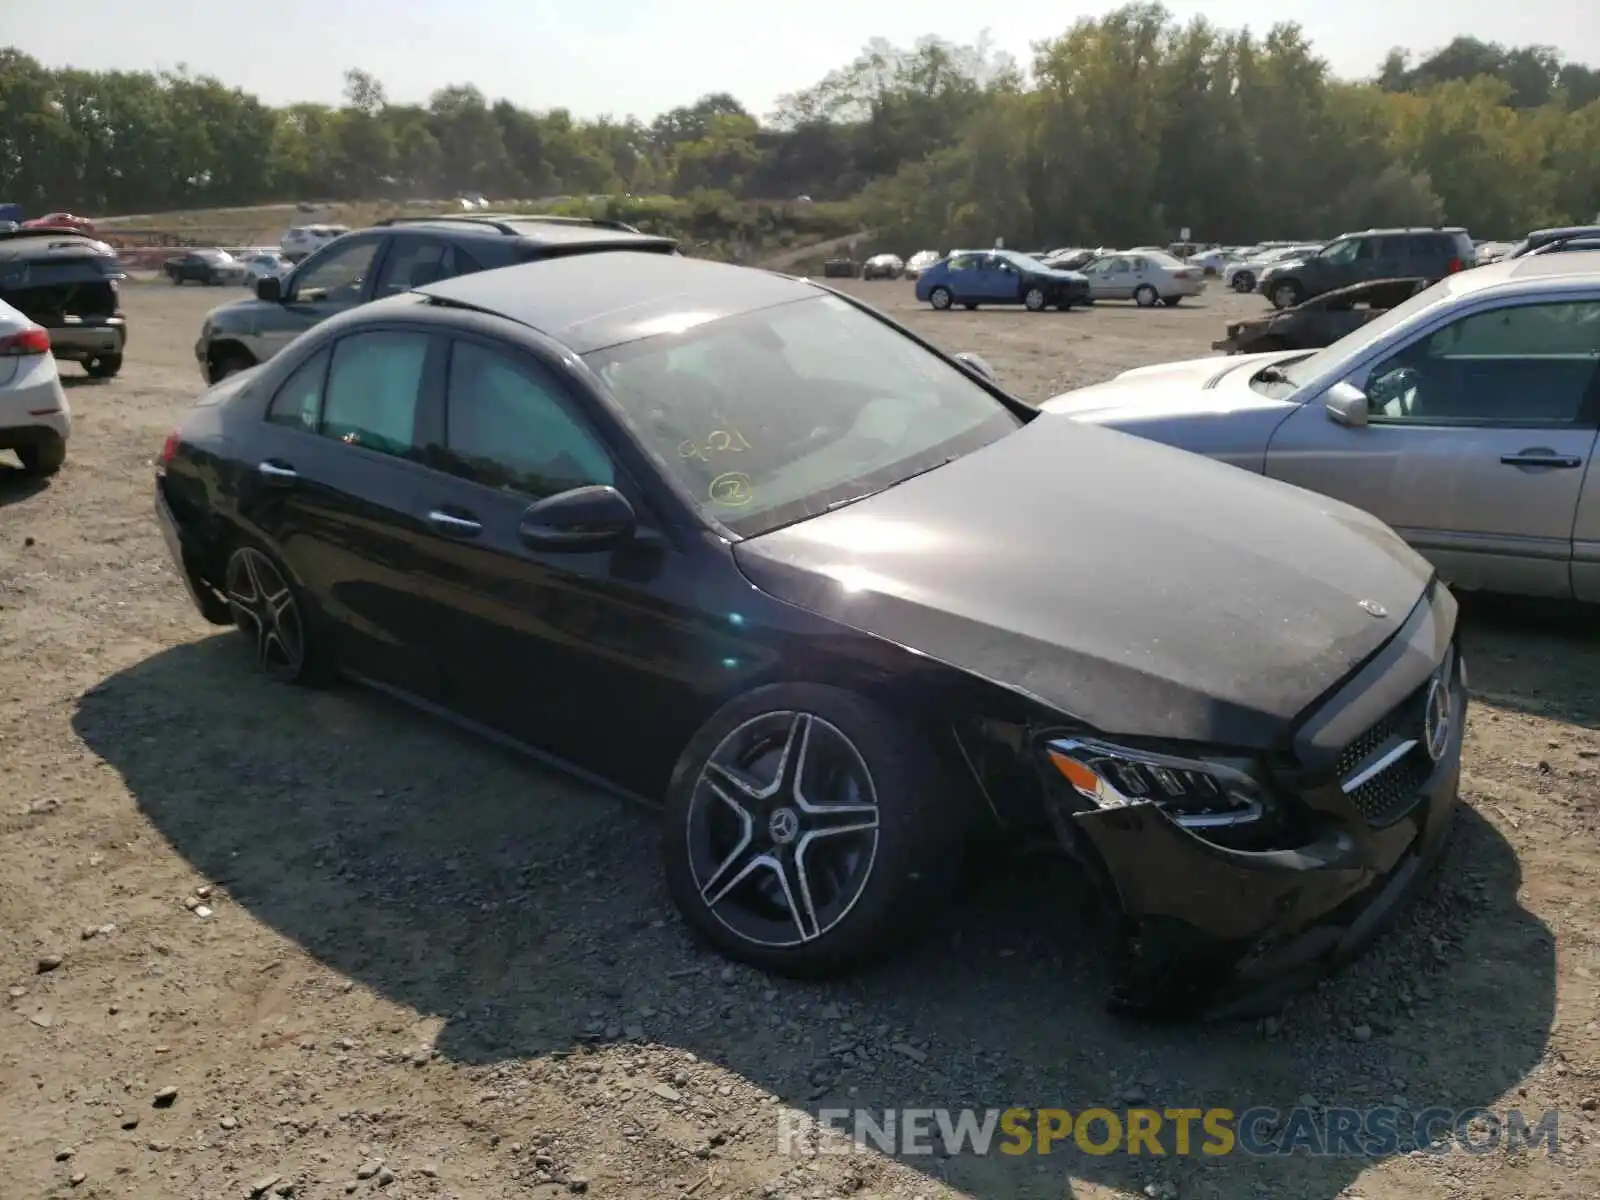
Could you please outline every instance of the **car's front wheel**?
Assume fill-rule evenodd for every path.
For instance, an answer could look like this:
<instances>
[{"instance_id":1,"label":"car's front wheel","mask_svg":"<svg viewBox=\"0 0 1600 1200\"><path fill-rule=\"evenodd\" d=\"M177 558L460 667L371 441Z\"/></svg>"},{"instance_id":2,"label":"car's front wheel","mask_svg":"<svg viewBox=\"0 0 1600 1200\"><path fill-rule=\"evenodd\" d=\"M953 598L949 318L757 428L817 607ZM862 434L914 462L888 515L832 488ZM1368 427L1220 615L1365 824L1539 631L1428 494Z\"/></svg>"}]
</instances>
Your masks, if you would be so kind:
<instances>
[{"instance_id":1,"label":"car's front wheel","mask_svg":"<svg viewBox=\"0 0 1600 1200\"><path fill-rule=\"evenodd\" d=\"M1289 280L1273 285L1272 290L1272 302L1277 308L1284 309L1293 307L1299 304L1303 298L1303 290L1295 281Z\"/></svg>"},{"instance_id":2,"label":"car's front wheel","mask_svg":"<svg viewBox=\"0 0 1600 1200\"><path fill-rule=\"evenodd\" d=\"M247 642L259 668L272 679L286 683L310 683L320 680L322 661L314 648L308 615L300 597L282 569L267 553L251 545L237 547L228 559L224 575L224 593L236 627Z\"/></svg>"},{"instance_id":3,"label":"car's front wheel","mask_svg":"<svg viewBox=\"0 0 1600 1200\"><path fill-rule=\"evenodd\" d=\"M940 286L932 289L929 294L929 303L935 310L942 311L948 310L953 304L953 295L948 288Z\"/></svg>"},{"instance_id":4,"label":"car's front wheel","mask_svg":"<svg viewBox=\"0 0 1600 1200\"><path fill-rule=\"evenodd\" d=\"M814 684L777 684L727 703L692 739L675 769L664 808L662 853L669 891L691 928L725 956L769 971L803 977L834 973L898 944L954 889L963 837L963 804L918 729L854 693Z\"/></svg>"},{"instance_id":5,"label":"car's front wheel","mask_svg":"<svg viewBox=\"0 0 1600 1200\"><path fill-rule=\"evenodd\" d=\"M1231 285L1236 292L1243 293L1248 293L1254 290L1256 279L1250 271L1239 271L1233 277Z\"/></svg>"}]
</instances>

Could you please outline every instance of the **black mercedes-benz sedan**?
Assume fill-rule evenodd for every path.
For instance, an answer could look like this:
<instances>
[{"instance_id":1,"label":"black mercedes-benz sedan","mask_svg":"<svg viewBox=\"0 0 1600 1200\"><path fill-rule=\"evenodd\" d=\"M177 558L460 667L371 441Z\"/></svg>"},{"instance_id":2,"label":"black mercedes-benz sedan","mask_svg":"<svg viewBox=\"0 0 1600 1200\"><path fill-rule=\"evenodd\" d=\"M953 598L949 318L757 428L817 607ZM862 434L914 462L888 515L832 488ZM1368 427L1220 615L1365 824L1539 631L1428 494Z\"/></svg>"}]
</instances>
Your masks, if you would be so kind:
<instances>
[{"instance_id":1,"label":"black mercedes-benz sedan","mask_svg":"<svg viewBox=\"0 0 1600 1200\"><path fill-rule=\"evenodd\" d=\"M687 258L621 253L519 265L436 283L353 310L310 330L269 363L211 387L161 450L156 506L170 551L202 614L240 631L260 669L287 683L345 676L380 687L619 790L661 802L663 868L687 923L724 954L780 973L826 973L900 942L948 896L965 850L992 834L1056 838L1069 872L1102 899L1119 1006L1203 1014L1251 1008L1356 952L1438 856L1456 799L1467 681L1455 647L1456 604L1426 563L1385 526L1351 507L1180 451L1034 410L999 389L982 359L946 356L868 307L810 281Z\"/></svg>"}]
</instances>

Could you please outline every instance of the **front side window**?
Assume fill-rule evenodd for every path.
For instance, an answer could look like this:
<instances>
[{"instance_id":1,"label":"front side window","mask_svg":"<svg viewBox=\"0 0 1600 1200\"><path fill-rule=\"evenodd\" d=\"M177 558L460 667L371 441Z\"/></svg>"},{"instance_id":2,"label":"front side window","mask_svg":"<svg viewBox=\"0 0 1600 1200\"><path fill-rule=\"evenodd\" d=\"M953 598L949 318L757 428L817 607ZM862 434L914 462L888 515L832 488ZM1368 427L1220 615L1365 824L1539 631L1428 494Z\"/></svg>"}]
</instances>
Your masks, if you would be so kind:
<instances>
[{"instance_id":1,"label":"front side window","mask_svg":"<svg viewBox=\"0 0 1600 1200\"><path fill-rule=\"evenodd\" d=\"M364 282L370 271L379 243L375 238L330 248L307 263L294 277L292 300L304 303L355 303L360 300Z\"/></svg>"},{"instance_id":2,"label":"front side window","mask_svg":"<svg viewBox=\"0 0 1600 1200\"><path fill-rule=\"evenodd\" d=\"M746 537L813 515L833 503L867 495L1003 437L1023 422L964 371L836 296L818 296L710 322L682 334L657 336L587 356L617 400L637 437L692 496L706 515Z\"/></svg>"},{"instance_id":3,"label":"front side window","mask_svg":"<svg viewBox=\"0 0 1600 1200\"><path fill-rule=\"evenodd\" d=\"M1364 240L1352 238L1336 242L1324 249L1319 256L1328 262L1337 265L1347 265L1355 261L1360 257L1364 244Z\"/></svg>"},{"instance_id":4,"label":"front side window","mask_svg":"<svg viewBox=\"0 0 1600 1200\"><path fill-rule=\"evenodd\" d=\"M445 277L445 257L448 247L440 241L424 238L402 238L394 242L379 274L374 293L375 297L394 295Z\"/></svg>"},{"instance_id":5,"label":"front side window","mask_svg":"<svg viewBox=\"0 0 1600 1200\"><path fill-rule=\"evenodd\" d=\"M416 457L415 418L429 343L427 334L407 331L373 331L346 336L335 345L327 382L320 431L323 435L356 446L399 457Z\"/></svg>"},{"instance_id":6,"label":"front side window","mask_svg":"<svg viewBox=\"0 0 1600 1200\"><path fill-rule=\"evenodd\" d=\"M514 491L539 499L580 486L615 483L615 472L608 454L589 429L570 413L555 385L530 368L471 342L455 342L451 351L446 412L446 469L486 486Z\"/></svg>"},{"instance_id":7,"label":"front side window","mask_svg":"<svg viewBox=\"0 0 1600 1200\"><path fill-rule=\"evenodd\" d=\"M1414 342L1375 365L1368 374L1366 389L1374 420L1420 424L1519 425L1560 426L1575 423L1582 415L1600 363L1600 300L1508 306L1468 315Z\"/></svg>"}]
</instances>

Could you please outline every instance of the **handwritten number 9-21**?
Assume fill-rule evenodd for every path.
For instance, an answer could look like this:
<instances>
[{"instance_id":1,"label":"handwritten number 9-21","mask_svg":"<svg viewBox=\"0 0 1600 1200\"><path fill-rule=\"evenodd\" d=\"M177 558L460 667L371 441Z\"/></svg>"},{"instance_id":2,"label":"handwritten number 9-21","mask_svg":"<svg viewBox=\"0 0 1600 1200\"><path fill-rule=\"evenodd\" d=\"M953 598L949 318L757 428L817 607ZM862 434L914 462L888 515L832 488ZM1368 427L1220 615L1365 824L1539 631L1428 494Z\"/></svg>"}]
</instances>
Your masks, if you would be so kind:
<instances>
[{"instance_id":1,"label":"handwritten number 9-21","mask_svg":"<svg viewBox=\"0 0 1600 1200\"><path fill-rule=\"evenodd\" d=\"M719 429L711 432L703 443L689 438L680 444L679 453L681 458L707 461L714 454L746 451L751 449L750 443L736 430L723 430Z\"/></svg>"}]
</instances>

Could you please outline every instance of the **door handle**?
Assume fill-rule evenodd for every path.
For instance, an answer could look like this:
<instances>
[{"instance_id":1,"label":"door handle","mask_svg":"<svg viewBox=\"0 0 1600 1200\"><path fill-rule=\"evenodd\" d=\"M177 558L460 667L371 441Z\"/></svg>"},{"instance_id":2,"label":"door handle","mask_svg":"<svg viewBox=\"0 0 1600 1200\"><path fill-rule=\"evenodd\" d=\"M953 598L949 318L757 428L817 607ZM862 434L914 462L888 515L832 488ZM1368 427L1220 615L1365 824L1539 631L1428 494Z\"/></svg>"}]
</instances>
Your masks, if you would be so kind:
<instances>
[{"instance_id":1,"label":"door handle","mask_svg":"<svg viewBox=\"0 0 1600 1200\"><path fill-rule=\"evenodd\" d=\"M1543 449L1530 449L1511 454L1501 455L1500 460L1501 464L1519 467L1533 467L1563 469L1574 469L1582 466L1583 460L1580 456L1562 455Z\"/></svg>"},{"instance_id":2,"label":"door handle","mask_svg":"<svg viewBox=\"0 0 1600 1200\"><path fill-rule=\"evenodd\" d=\"M292 483L298 479L297 473L293 467L268 460L258 463L258 472L262 477L270 482L280 484Z\"/></svg>"},{"instance_id":3,"label":"door handle","mask_svg":"<svg viewBox=\"0 0 1600 1200\"><path fill-rule=\"evenodd\" d=\"M434 510L427 513L427 520L430 526L441 534L456 538L475 538L482 530L482 524L475 519L453 515L439 510Z\"/></svg>"}]
</instances>

